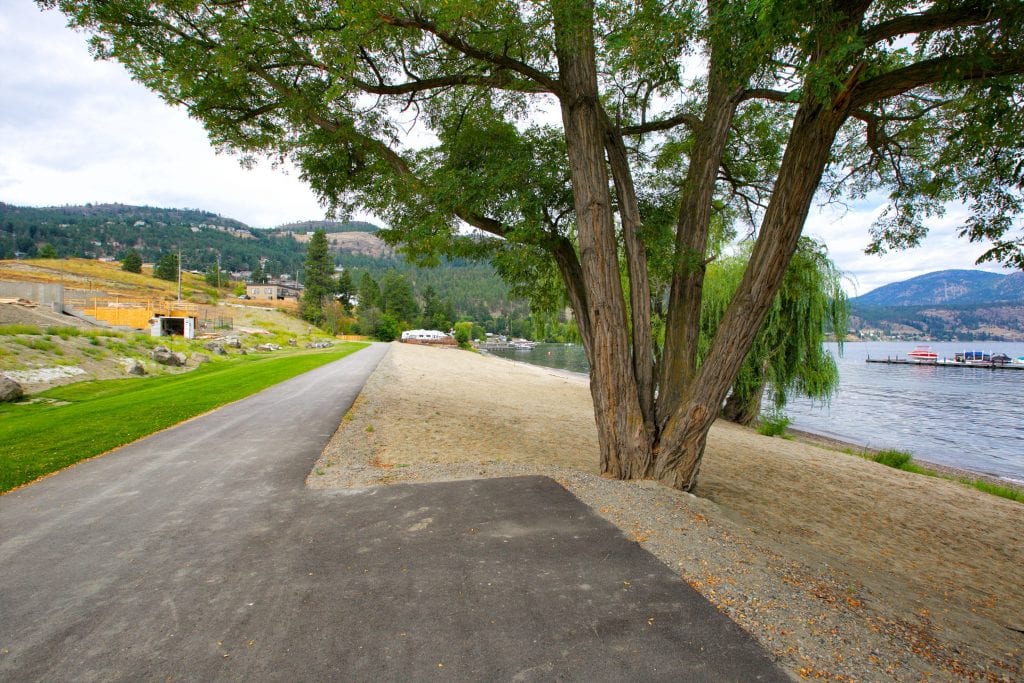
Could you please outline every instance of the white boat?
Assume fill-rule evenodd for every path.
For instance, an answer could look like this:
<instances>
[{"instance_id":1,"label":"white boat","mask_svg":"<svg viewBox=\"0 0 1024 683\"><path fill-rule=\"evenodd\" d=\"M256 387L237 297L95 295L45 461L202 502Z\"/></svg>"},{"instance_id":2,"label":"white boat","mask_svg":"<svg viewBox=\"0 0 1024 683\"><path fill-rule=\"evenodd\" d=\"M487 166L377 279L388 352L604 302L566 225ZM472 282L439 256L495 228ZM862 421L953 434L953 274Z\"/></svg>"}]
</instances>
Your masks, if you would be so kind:
<instances>
[{"instance_id":1,"label":"white boat","mask_svg":"<svg viewBox=\"0 0 1024 683\"><path fill-rule=\"evenodd\" d=\"M910 359L925 362L935 362L938 358L938 354L930 349L932 347L925 345L920 345L907 354Z\"/></svg>"}]
</instances>

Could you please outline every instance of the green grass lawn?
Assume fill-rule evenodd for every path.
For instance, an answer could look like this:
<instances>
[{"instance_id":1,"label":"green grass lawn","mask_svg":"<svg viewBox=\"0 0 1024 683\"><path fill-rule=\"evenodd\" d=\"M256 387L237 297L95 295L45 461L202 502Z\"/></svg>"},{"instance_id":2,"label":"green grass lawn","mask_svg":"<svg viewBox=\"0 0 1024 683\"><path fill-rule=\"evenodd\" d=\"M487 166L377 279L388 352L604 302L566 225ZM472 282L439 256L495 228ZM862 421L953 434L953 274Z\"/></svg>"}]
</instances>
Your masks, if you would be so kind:
<instances>
[{"instance_id":1,"label":"green grass lawn","mask_svg":"<svg viewBox=\"0 0 1024 683\"><path fill-rule=\"evenodd\" d=\"M251 394L345 356L366 346L360 343L344 343L327 350L269 356L249 355L232 361L206 364L186 374L137 379L122 379L78 383L57 388L32 396L52 401L25 405L8 404L0 406L0 494L84 459L97 455Z\"/></svg>"}]
</instances>

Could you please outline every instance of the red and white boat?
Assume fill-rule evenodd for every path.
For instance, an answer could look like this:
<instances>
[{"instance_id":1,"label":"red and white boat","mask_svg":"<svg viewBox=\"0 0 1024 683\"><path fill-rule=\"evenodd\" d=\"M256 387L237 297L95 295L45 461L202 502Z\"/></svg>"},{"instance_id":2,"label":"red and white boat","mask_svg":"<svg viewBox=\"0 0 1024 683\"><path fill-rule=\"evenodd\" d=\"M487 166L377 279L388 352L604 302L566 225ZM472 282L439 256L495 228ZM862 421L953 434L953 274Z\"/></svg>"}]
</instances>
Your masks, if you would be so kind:
<instances>
[{"instance_id":1,"label":"red and white boat","mask_svg":"<svg viewBox=\"0 0 1024 683\"><path fill-rule=\"evenodd\" d=\"M938 358L938 354L930 349L932 347L925 345L920 345L907 354L910 359L918 361L935 362Z\"/></svg>"}]
</instances>

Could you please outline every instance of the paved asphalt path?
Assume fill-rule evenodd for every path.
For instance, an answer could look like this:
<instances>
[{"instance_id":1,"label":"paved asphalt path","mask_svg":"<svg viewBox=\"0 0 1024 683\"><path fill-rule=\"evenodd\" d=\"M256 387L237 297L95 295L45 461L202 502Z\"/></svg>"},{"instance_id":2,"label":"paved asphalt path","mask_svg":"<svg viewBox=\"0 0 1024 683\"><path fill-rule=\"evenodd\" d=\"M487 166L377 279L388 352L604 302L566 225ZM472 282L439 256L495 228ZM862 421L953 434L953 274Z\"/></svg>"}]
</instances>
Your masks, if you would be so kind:
<instances>
[{"instance_id":1,"label":"paved asphalt path","mask_svg":"<svg viewBox=\"0 0 1024 683\"><path fill-rule=\"evenodd\" d=\"M656 560L548 478L531 477L388 487L358 491L306 491L304 476L387 348L378 345L0 498L0 681L131 681L608 680L788 680L753 641Z\"/></svg>"}]
</instances>

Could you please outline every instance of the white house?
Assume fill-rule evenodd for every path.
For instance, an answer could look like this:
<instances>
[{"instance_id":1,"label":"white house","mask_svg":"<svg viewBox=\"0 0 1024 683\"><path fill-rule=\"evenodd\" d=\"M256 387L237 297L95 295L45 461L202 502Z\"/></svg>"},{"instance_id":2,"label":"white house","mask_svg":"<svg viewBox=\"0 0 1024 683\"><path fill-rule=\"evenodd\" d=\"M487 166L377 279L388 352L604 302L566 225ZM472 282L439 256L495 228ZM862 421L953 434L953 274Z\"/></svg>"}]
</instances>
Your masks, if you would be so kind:
<instances>
[{"instance_id":1,"label":"white house","mask_svg":"<svg viewBox=\"0 0 1024 683\"><path fill-rule=\"evenodd\" d=\"M431 330L415 329L404 331L401 336L401 342L428 343L445 343L451 339L448 334L435 330Z\"/></svg>"}]
</instances>

